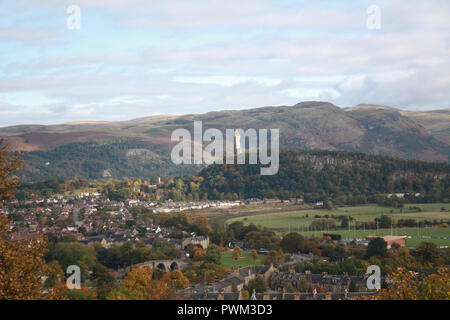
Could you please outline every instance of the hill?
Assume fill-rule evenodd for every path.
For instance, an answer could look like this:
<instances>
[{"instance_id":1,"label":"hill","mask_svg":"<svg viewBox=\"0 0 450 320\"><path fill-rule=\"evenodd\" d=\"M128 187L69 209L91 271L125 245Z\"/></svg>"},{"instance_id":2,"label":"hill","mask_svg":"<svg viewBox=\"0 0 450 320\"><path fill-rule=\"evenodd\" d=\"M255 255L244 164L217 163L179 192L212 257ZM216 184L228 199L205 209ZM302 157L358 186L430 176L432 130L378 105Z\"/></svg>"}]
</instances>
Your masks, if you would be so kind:
<instances>
[{"instance_id":1,"label":"hill","mask_svg":"<svg viewBox=\"0 0 450 320\"><path fill-rule=\"evenodd\" d=\"M194 120L202 120L204 129L217 128L223 131L228 128L258 129L265 128L280 128L280 146L292 149L317 150L342 150L437 162L448 162L450 154L450 110L422 112L402 111L394 108L372 105L361 105L351 108L341 108L327 102L304 102L291 106L266 107L244 110L217 111L198 115L162 115L117 122L75 122L57 125L24 125L0 128L0 137L5 137L14 150L26 151L26 155L30 160L27 168L22 175L27 180L41 179L61 173L69 177L79 175L88 178L100 178L109 167L123 168L112 170L111 176L119 178L131 174L142 174L153 176L163 175L156 161L165 161L167 170L172 174L180 174L188 169L172 165L169 160L170 151L173 144L170 140L172 131L179 128L186 128L192 130ZM84 148L81 159L72 152L79 149L80 145L88 146L92 143L99 143L104 149L108 143L120 143L124 148L135 149L136 144L141 148L146 149L145 153L159 154L161 158L146 158L146 170L128 170L125 162L118 163L118 158L107 153L100 159L94 148ZM80 160L79 166L86 162L99 161L104 164L95 166L88 173L71 165L72 171L62 170L74 157ZM44 166L48 162L52 162L52 166ZM192 168L188 170L194 171L200 168Z\"/></svg>"},{"instance_id":2,"label":"hill","mask_svg":"<svg viewBox=\"0 0 450 320\"><path fill-rule=\"evenodd\" d=\"M336 203L343 204L363 204L369 202L376 202L378 196L393 193L403 193L412 200L417 201L434 202L439 201L448 202L450 191L450 164L438 163L431 163L351 152L283 150L280 154L280 168L277 175L263 176L259 174L259 165L212 165L202 170L199 174L203 179L201 190L212 199L224 197L231 198L230 194L236 193L239 198L274 198L285 199L303 197L306 202L325 201L329 199Z\"/></svg>"}]
</instances>

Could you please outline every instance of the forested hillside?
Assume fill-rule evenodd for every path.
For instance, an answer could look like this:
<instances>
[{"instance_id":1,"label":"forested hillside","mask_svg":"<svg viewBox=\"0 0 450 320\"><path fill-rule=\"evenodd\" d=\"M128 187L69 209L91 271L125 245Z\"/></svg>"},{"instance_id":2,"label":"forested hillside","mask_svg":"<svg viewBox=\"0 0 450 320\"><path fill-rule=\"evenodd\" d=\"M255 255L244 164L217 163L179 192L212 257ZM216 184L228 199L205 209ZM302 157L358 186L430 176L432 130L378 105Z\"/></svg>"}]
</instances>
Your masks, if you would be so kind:
<instances>
[{"instance_id":1,"label":"forested hillside","mask_svg":"<svg viewBox=\"0 0 450 320\"><path fill-rule=\"evenodd\" d=\"M358 153L326 151L283 151L280 155L280 168L277 175L269 176L260 176L259 165L212 165L201 171L199 175L204 178L202 185L202 191L208 193L209 198L218 198L236 193L242 198L276 198L284 199L295 197L304 197L307 202L331 199L335 202L348 204L374 202L378 194L397 193L409 193L411 197L416 197L416 192L421 194L416 200L433 201L449 200L450 194L450 165L392 158Z\"/></svg>"},{"instance_id":2,"label":"forested hillside","mask_svg":"<svg viewBox=\"0 0 450 320\"><path fill-rule=\"evenodd\" d=\"M87 142L77 142L61 146L49 151L41 151L25 152L23 158L26 164L25 168L19 172L21 180L25 182L48 180L54 178L70 179L75 178L97 179L102 178L112 178L139 177L156 178L160 176L168 176L176 174L191 175L199 169L191 166L175 167L170 159L170 155L150 146L146 143L127 139L106 139Z\"/></svg>"},{"instance_id":3,"label":"forested hillside","mask_svg":"<svg viewBox=\"0 0 450 320\"><path fill-rule=\"evenodd\" d=\"M134 174L137 179L124 179L120 180L103 177L99 180L90 182L79 178L69 181L62 179L52 179L42 183L23 184L19 189L22 198L27 198L32 194L39 195L56 193L88 186L95 187L107 194L110 199L123 201L132 198L162 201L170 199L177 201L210 200L232 200L254 198L274 198L285 199L301 197L307 202L323 201L335 204L348 204L383 203L391 205L400 202L393 197L389 201L385 195L392 193L405 193L405 199L414 202L448 202L450 198L450 164L432 163L356 153L335 151L298 151L282 150L280 154L280 166L278 174L270 176L260 176L260 165L211 165L194 174L188 172L200 167L187 165L183 166L187 174L166 179L156 188L149 188L146 180L151 179L150 173L159 166L163 170L169 170L167 162L161 156L140 153L139 145L135 145L133 161L126 161L128 151L124 149L123 143L116 142L114 149L109 142L108 147L98 144L87 146L83 144L77 145L80 150L74 149L73 158L66 159L68 176L75 171L81 174L85 167L87 172L95 172L107 168L112 172L130 177ZM94 148L97 153L95 158L84 159L76 155L86 148ZM114 162L104 161L106 153ZM61 176L65 174L64 168L60 167ZM144 157L151 157L145 165Z\"/></svg>"}]
</instances>

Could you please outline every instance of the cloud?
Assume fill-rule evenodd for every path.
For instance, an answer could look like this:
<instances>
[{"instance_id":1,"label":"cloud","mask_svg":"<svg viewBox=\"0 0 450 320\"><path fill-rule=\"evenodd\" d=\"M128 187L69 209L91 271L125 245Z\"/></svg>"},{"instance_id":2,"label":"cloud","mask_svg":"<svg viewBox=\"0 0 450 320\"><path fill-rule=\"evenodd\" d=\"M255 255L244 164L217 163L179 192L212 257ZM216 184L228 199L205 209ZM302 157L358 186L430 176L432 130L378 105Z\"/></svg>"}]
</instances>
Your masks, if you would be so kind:
<instances>
[{"instance_id":1,"label":"cloud","mask_svg":"<svg viewBox=\"0 0 450 320\"><path fill-rule=\"evenodd\" d=\"M1 9L9 14L3 15L0 24L0 104L0 125L35 122L50 123L78 120L121 120L159 113L193 113L230 108L234 109L270 105L291 105L303 100L326 100L345 107L363 103L383 104L406 109L432 109L449 106L450 42L450 4L447 0L410 1L406 7L400 0L378 0L381 11L381 30L366 29L367 9L371 1L352 1L188 0L153 1L135 0L78 0L82 15L81 30L71 32L65 28L66 8L72 1L56 1L18 0Z\"/></svg>"}]
</instances>

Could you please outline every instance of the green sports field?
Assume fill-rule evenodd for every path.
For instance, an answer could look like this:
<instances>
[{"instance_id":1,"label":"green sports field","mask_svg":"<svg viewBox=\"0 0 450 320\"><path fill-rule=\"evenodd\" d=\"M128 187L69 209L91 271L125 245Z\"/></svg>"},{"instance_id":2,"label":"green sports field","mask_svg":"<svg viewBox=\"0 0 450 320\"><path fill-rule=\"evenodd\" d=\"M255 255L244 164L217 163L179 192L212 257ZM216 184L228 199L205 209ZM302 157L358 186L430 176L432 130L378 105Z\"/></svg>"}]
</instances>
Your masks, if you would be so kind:
<instances>
[{"instance_id":1,"label":"green sports field","mask_svg":"<svg viewBox=\"0 0 450 320\"><path fill-rule=\"evenodd\" d=\"M371 205L363 206L345 207L329 210L322 209L318 210L304 210L267 213L256 215L243 216L236 218L232 218L226 221L227 224L237 221L242 221L247 225L252 223L258 226L274 229L281 231L292 230L306 230L310 223L317 218L314 216L324 217L327 215L331 217L332 213L336 216L344 215L351 216L357 221L372 221L383 214L388 214L393 220L404 219L414 219L421 221L425 219L430 220L446 220L450 219L450 204L446 203L439 203L437 204L411 204L405 205L403 209ZM415 208L420 208L420 212ZM444 211L440 210L444 207Z\"/></svg>"},{"instance_id":2,"label":"green sports field","mask_svg":"<svg viewBox=\"0 0 450 320\"><path fill-rule=\"evenodd\" d=\"M415 247L422 242L433 242L439 246L450 246L450 228L433 228L406 228L370 230L330 230L329 233L341 235L344 238L364 238L368 236L402 235L407 235L406 245L410 247ZM306 237L315 235L320 237L327 231L316 231L302 232L298 232ZM283 236L286 232L282 232L278 233ZM290 230L295 232L298 230Z\"/></svg>"},{"instance_id":3,"label":"green sports field","mask_svg":"<svg viewBox=\"0 0 450 320\"><path fill-rule=\"evenodd\" d=\"M447 221L450 219L450 204L446 203L438 203L434 204L407 204L402 208L396 208L373 205L345 207L329 210L322 209L318 210L308 210L269 212L263 214L243 216L232 218L226 221L227 224L237 221L241 221L246 225L253 223L255 225L268 228L280 233L293 232L298 232L307 236L314 234L321 236L325 231L317 231L313 232L308 229L311 222L318 217L347 215L352 217L356 221L365 222L372 221L383 214L390 216L393 220L406 219L414 219L418 221L428 220ZM370 235L377 235L382 236L391 234L398 235L406 234L411 237L407 239L407 246L415 246L421 242L426 241L431 241L440 246L445 246L450 245L450 228L413 228L385 229L375 230L352 230L353 221L349 230L330 230L329 233L341 234L343 238L351 238L356 237L361 238ZM340 225L339 219L336 225Z\"/></svg>"}]
</instances>

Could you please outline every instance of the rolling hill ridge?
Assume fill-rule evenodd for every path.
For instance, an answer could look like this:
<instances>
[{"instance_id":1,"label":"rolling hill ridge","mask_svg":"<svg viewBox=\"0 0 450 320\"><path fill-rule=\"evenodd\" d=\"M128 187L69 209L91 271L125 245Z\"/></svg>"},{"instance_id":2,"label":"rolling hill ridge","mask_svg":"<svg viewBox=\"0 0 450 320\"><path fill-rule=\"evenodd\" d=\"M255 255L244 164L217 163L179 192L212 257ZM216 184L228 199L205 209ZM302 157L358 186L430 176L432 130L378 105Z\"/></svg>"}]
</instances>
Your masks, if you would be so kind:
<instances>
[{"instance_id":1,"label":"rolling hill ridge","mask_svg":"<svg viewBox=\"0 0 450 320\"><path fill-rule=\"evenodd\" d=\"M341 108L330 103L313 101L300 103L293 106L265 107L243 110L216 111L200 114L151 116L127 121L113 122L75 122L56 125L24 125L0 128L0 137L4 137L14 150L25 151L29 163L22 175L28 180L43 179L44 173L46 177L61 173L66 164L76 158L80 167L75 173L82 174L83 163L97 163L86 177L94 178L105 176L105 171L115 177L126 176L129 172L123 168L127 162L135 162L134 166L149 166L146 171L138 170L131 174L158 175L158 161L164 161L168 174L176 174L187 170L170 164L170 151L173 144L170 140L172 131L179 128L192 129L194 120L203 120L203 130L214 128L222 130L234 128L249 129L276 128L280 129L280 146L290 149L342 151L358 152L435 162L449 162L450 150L450 110L426 111L404 111L390 107L364 104L349 108ZM115 157L107 152L102 156L93 150L93 142L99 148L115 150ZM145 156L141 152L137 154L132 152L127 154L127 149L146 149ZM76 150L81 153L77 157L70 149ZM71 175L69 171L63 175ZM201 169L195 168L189 171Z\"/></svg>"}]
</instances>

